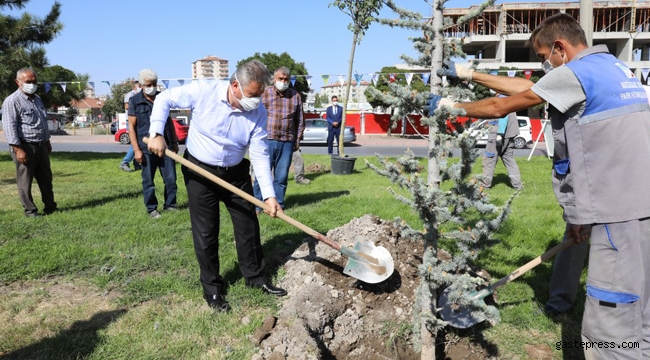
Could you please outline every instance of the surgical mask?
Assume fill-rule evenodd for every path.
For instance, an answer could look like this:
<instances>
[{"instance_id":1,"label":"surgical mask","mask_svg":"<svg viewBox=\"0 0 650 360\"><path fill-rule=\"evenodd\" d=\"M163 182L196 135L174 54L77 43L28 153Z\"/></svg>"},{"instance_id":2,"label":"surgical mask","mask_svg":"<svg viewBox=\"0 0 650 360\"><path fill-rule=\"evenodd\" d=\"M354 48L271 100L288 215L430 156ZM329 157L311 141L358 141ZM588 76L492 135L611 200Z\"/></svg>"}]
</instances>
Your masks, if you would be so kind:
<instances>
[{"instance_id":1,"label":"surgical mask","mask_svg":"<svg viewBox=\"0 0 650 360\"><path fill-rule=\"evenodd\" d=\"M337 106L338 105L338 101L333 101L333 106Z\"/></svg>"},{"instance_id":2,"label":"surgical mask","mask_svg":"<svg viewBox=\"0 0 650 360\"><path fill-rule=\"evenodd\" d=\"M242 85L237 78L236 74L235 76L235 80L237 80L239 84L241 95L242 93L242 98L238 100L241 106L243 111L251 111L257 109L259 106L261 99L260 97L247 97L244 95ZM233 92L231 86L231 93L236 97Z\"/></svg>"},{"instance_id":3,"label":"surgical mask","mask_svg":"<svg viewBox=\"0 0 650 360\"><path fill-rule=\"evenodd\" d=\"M30 95L35 93L37 89L38 86L36 84L24 83L23 83L21 87L22 91L25 93Z\"/></svg>"},{"instance_id":4,"label":"surgical mask","mask_svg":"<svg viewBox=\"0 0 650 360\"><path fill-rule=\"evenodd\" d=\"M276 88L280 91L285 91L289 86L289 84L283 81L276 81L275 84Z\"/></svg>"},{"instance_id":5,"label":"surgical mask","mask_svg":"<svg viewBox=\"0 0 650 360\"><path fill-rule=\"evenodd\" d=\"M136 93L138 93L142 90L141 87L136 87L134 91Z\"/></svg>"},{"instance_id":6,"label":"surgical mask","mask_svg":"<svg viewBox=\"0 0 650 360\"><path fill-rule=\"evenodd\" d=\"M144 93L147 95L152 96L156 94L157 92L157 90L155 86L153 87L145 87L144 89Z\"/></svg>"},{"instance_id":7,"label":"surgical mask","mask_svg":"<svg viewBox=\"0 0 650 360\"><path fill-rule=\"evenodd\" d=\"M549 59L545 60L542 65L542 68L545 73L547 73L554 69L554 67L551 63L550 61L550 57L552 56L554 48L554 44L553 44L549 55ZM563 65L565 64L564 57L563 58Z\"/></svg>"}]
</instances>

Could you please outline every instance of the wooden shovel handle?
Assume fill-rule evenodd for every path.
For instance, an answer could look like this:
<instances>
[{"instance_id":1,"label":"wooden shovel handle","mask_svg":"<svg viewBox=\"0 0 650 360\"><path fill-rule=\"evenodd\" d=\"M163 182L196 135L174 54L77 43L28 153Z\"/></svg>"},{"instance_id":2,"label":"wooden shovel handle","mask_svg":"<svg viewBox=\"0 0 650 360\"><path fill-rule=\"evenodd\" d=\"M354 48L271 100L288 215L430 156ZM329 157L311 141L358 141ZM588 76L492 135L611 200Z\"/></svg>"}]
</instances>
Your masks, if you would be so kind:
<instances>
[{"instance_id":1,"label":"wooden shovel handle","mask_svg":"<svg viewBox=\"0 0 650 360\"><path fill-rule=\"evenodd\" d=\"M501 279L495 283L491 285L492 290L504 285L514 280L543 262L551 258L563 250L574 244L572 240L565 239L563 242L555 246L536 258L530 261Z\"/></svg>"},{"instance_id":2,"label":"wooden shovel handle","mask_svg":"<svg viewBox=\"0 0 650 360\"><path fill-rule=\"evenodd\" d=\"M197 165L187 160L167 148L164 154L185 166L194 172L212 181L218 185L252 203L260 208L268 211L272 210L269 205L211 173ZM318 240L323 242L337 251L341 251L341 245L305 225L290 217L283 212L279 211L276 216L291 225L299 229ZM148 145L148 138L144 137L143 141Z\"/></svg>"}]
</instances>

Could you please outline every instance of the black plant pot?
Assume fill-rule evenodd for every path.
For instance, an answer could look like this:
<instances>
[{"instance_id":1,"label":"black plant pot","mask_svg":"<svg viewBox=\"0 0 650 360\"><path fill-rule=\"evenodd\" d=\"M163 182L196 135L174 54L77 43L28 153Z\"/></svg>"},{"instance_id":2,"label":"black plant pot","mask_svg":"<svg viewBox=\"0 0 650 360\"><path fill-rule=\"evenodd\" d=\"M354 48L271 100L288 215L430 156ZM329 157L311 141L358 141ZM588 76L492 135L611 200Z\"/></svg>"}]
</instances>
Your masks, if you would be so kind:
<instances>
[{"instance_id":1,"label":"black plant pot","mask_svg":"<svg viewBox=\"0 0 650 360\"><path fill-rule=\"evenodd\" d=\"M337 155L333 155L331 158L331 173L337 175L347 175L353 173L354 166L356 159L355 157L348 157L347 154L344 158Z\"/></svg>"}]
</instances>

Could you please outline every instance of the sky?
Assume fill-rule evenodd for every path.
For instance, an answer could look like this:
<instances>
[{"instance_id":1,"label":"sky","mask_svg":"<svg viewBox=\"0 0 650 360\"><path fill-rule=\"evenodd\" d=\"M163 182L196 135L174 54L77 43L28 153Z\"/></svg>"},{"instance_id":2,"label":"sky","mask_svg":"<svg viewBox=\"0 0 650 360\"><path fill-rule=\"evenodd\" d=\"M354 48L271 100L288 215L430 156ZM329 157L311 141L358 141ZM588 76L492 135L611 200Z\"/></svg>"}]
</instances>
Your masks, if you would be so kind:
<instances>
[{"instance_id":1,"label":"sky","mask_svg":"<svg viewBox=\"0 0 650 360\"><path fill-rule=\"evenodd\" d=\"M157 72L159 79L171 79L169 87L181 85L174 79L191 79L191 63L209 55L217 56L228 60L230 75L235 69L237 62L258 52L287 53L297 62L303 62L312 78L312 88L317 90L325 84L320 75L329 74L331 82L347 72L353 34L347 27L351 19L337 8L327 6L332 0L296 0L282 1L260 0L188 0L182 1L160 0L113 0L107 1L85 0L58 0L62 4L60 21L65 27L52 42L44 46L50 65L59 65L79 74L88 74L94 83L96 96L110 94L109 86L101 81L107 81L112 84L136 77L141 69L150 68ZM372 24L356 50L353 69L360 74L379 72L382 67L402 63L401 54L418 57L409 38L420 36L419 32ZM43 18L49 11L55 0L30 0L23 9L16 10L0 9L3 13L15 15L25 12ZM431 5L424 0L394 0L398 6L430 16L432 12ZM469 0L449 0L445 8L467 8L481 2ZM397 18L387 7L379 16L386 18ZM370 80L370 75L364 75L363 80Z\"/></svg>"}]
</instances>

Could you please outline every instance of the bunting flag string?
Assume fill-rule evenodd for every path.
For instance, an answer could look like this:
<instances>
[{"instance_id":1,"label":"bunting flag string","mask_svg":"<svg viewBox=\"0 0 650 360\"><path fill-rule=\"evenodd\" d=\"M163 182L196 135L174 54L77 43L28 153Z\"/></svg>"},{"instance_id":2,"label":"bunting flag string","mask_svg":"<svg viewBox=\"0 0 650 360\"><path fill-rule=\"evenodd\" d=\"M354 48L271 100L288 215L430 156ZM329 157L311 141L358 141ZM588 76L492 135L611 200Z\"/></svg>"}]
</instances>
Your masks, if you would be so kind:
<instances>
[{"instance_id":1,"label":"bunting flag string","mask_svg":"<svg viewBox=\"0 0 650 360\"><path fill-rule=\"evenodd\" d=\"M184 85L185 81L184 79L177 79L178 82L181 86Z\"/></svg>"},{"instance_id":2,"label":"bunting flag string","mask_svg":"<svg viewBox=\"0 0 650 360\"><path fill-rule=\"evenodd\" d=\"M64 93L66 90L66 83L64 82L59 82L59 84L62 88Z\"/></svg>"},{"instance_id":3,"label":"bunting flag string","mask_svg":"<svg viewBox=\"0 0 650 360\"><path fill-rule=\"evenodd\" d=\"M169 86L169 80L161 80L163 83L166 89L167 88L168 90Z\"/></svg>"},{"instance_id":4,"label":"bunting flag string","mask_svg":"<svg viewBox=\"0 0 650 360\"><path fill-rule=\"evenodd\" d=\"M395 82L395 75L394 73L390 73L389 76L389 80L391 83Z\"/></svg>"},{"instance_id":5,"label":"bunting flag string","mask_svg":"<svg viewBox=\"0 0 650 360\"><path fill-rule=\"evenodd\" d=\"M408 86L410 86L414 74L412 73L405 73L406 81Z\"/></svg>"},{"instance_id":6,"label":"bunting flag string","mask_svg":"<svg viewBox=\"0 0 650 360\"><path fill-rule=\"evenodd\" d=\"M106 83L109 87L111 86L110 81L101 81L102 83Z\"/></svg>"},{"instance_id":7,"label":"bunting flag string","mask_svg":"<svg viewBox=\"0 0 650 360\"><path fill-rule=\"evenodd\" d=\"M362 80L363 74L354 74L355 79L357 87L358 85L359 87Z\"/></svg>"},{"instance_id":8,"label":"bunting flag string","mask_svg":"<svg viewBox=\"0 0 650 360\"><path fill-rule=\"evenodd\" d=\"M422 73L421 76L422 74L422 79L424 84L427 84L429 82L430 76L432 74L428 73Z\"/></svg>"},{"instance_id":9,"label":"bunting flag string","mask_svg":"<svg viewBox=\"0 0 650 360\"><path fill-rule=\"evenodd\" d=\"M649 73L650 73L650 69L648 68L642 68L642 77L644 81L646 81Z\"/></svg>"},{"instance_id":10,"label":"bunting flag string","mask_svg":"<svg viewBox=\"0 0 650 360\"><path fill-rule=\"evenodd\" d=\"M296 75L291 75L290 77L290 81L293 87L294 86L295 88L295 84L297 77Z\"/></svg>"},{"instance_id":11,"label":"bunting flag string","mask_svg":"<svg viewBox=\"0 0 650 360\"><path fill-rule=\"evenodd\" d=\"M528 80L530 80L530 78L532 74L532 70L526 70L524 71L525 77Z\"/></svg>"},{"instance_id":12,"label":"bunting flag string","mask_svg":"<svg viewBox=\"0 0 650 360\"><path fill-rule=\"evenodd\" d=\"M373 73L369 75L371 75L372 84L373 83L375 87L377 84L377 80L379 76L379 74Z\"/></svg>"},{"instance_id":13,"label":"bunting flag string","mask_svg":"<svg viewBox=\"0 0 650 360\"><path fill-rule=\"evenodd\" d=\"M329 77L329 75L323 75L321 76L323 80L325 85L329 84L328 83Z\"/></svg>"},{"instance_id":14,"label":"bunting flag string","mask_svg":"<svg viewBox=\"0 0 650 360\"><path fill-rule=\"evenodd\" d=\"M508 69L507 74L510 77L514 77L516 73L516 71L514 70L509 70Z\"/></svg>"}]
</instances>

